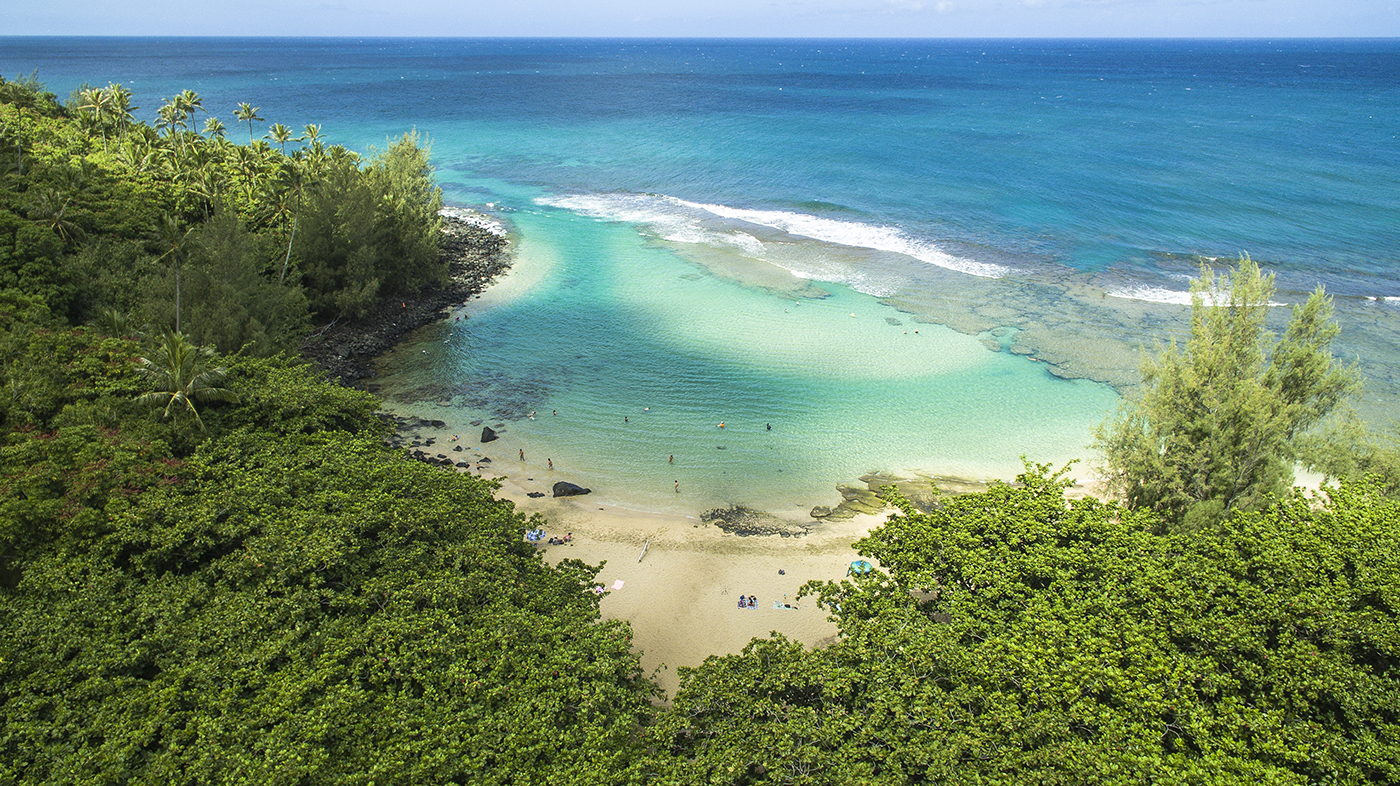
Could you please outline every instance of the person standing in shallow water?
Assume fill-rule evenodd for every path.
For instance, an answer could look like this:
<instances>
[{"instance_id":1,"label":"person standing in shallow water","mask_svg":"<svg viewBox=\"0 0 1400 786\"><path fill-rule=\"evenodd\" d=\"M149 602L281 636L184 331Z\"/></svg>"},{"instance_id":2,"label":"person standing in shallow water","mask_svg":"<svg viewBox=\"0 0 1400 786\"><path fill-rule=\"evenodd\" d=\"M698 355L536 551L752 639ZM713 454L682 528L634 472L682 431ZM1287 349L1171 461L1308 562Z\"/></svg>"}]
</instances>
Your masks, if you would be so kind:
<instances>
[{"instance_id":1,"label":"person standing in shallow water","mask_svg":"<svg viewBox=\"0 0 1400 786\"><path fill-rule=\"evenodd\" d=\"M679 482L677 479L675 482L675 493L679 494Z\"/></svg>"},{"instance_id":2,"label":"person standing in shallow water","mask_svg":"<svg viewBox=\"0 0 1400 786\"><path fill-rule=\"evenodd\" d=\"M524 461L525 457L524 452L522 447L519 451L519 456L521 461Z\"/></svg>"}]
</instances>

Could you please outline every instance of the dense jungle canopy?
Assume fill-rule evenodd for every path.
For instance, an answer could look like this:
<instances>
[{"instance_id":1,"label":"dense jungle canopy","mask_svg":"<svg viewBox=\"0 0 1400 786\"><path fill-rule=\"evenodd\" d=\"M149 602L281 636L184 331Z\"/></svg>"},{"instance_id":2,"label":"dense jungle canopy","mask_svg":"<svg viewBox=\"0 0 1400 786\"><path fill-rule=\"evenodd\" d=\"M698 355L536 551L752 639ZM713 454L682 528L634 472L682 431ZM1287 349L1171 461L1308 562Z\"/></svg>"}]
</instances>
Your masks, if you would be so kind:
<instances>
[{"instance_id":1,"label":"dense jungle canopy","mask_svg":"<svg viewBox=\"0 0 1400 786\"><path fill-rule=\"evenodd\" d=\"M295 354L311 325L364 314L379 297L411 294L446 274L437 250L440 200L423 142L410 133L368 159L277 123L256 140L257 106L207 108L188 90L161 106L155 126L136 121L125 88L84 88L62 103L32 77L0 85L0 784L174 783L425 784L1400 783L1400 509L1385 481L1385 452L1307 447L1298 424L1320 420L1318 397L1299 394L1303 376L1339 402L1349 381L1315 365L1326 353L1326 315L1284 355L1237 347L1258 371L1251 400L1297 403L1256 484L1217 505L1218 469L1177 452L1183 485L1151 485L1152 451L1174 443L1159 414L1200 426L1216 414L1172 405L1170 385L1148 388L1150 409L1130 409L1103 434L1129 448L1126 503L1066 498L1067 474L1031 463L1020 478L921 512L907 505L854 547L880 569L838 584L808 585L841 626L837 643L817 650L774 636L682 672L681 690L666 703L640 669L627 624L601 620L591 565L547 565L521 534L533 525L480 478L417 462L383 444L388 428L372 395L332 384ZM1283 490L1280 468L1309 452L1345 480L1315 497ZM1160 377L1191 392L1193 351L1153 365Z\"/></svg>"}]
</instances>

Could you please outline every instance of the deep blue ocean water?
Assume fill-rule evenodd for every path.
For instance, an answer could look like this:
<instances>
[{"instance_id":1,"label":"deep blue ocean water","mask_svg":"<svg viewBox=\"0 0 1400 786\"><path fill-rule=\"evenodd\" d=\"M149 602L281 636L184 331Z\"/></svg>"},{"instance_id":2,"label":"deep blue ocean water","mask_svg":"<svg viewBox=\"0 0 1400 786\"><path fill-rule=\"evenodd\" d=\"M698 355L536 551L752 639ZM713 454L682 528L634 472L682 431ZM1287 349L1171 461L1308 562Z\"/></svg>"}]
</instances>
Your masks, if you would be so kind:
<instances>
[{"instance_id":1,"label":"deep blue ocean water","mask_svg":"<svg viewBox=\"0 0 1400 786\"><path fill-rule=\"evenodd\" d=\"M994 262L1049 262L1087 271L1119 264L1148 265L1160 253L1235 257L1243 249L1306 289L1317 279L1337 293L1400 295L1393 282L1400 234L1400 40L1175 41L730 41L342 39L133 39L1 38L0 74L34 71L60 96L82 83L121 82L135 90L144 114L152 116L161 99L189 87L231 126L236 102L257 104L269 123L322 123L331 139L361 149L414 126L431 136L443 173L533 183L558 191L658 193L704 203L801 212L893 225L920 240L974 248ZM471 203L475 193L464 187L453 195Z\"/></svg>"},{"instance_id":2,"label":"deep blue ocean water","mask_svg":"<svg viewBox=\"0 0 1400 786\"><path fill-rule=\"evenodd\" d=\"M433 407L511 423L509 450L541 446L605 487L626 476L653 490L616 496L650 508L670 505L673 479L707 490L707 501L739 501L748 486L801 505L829 483L876 469L1009 475L1023 453L1045 460L1083 455L1089 429L1117 400L1111 387L1049 376L1042 364L988 348L1024 335L1035 339L1035 351L1068 369L1081 358L1125 367L1092 342L1101 334L1125 345L1150 344L1155 326L1181 317L1186 281L1203 258L1229 261L1246 252L1276 274L1283 303L1322 284L1337 297L1351 352L1374 379L1371 409L1384 415L1393 405L1397 301L1400 295L1400 40L962 40L938 41L772 40L122 39L0 38L0 74L33 72L61 97L82 83L128 85L147 119L167 96L192 88L239 140L248 131L231 113L246 100L270 123L320 123L328 140L362 151L415 127L429 138L447 202L492 213L518 234L526 287L393 362L392 373L419 385L426 379L489 388L512 412L475 411L460 398ZM916 317L953 325L934 352L898 345ZM708 444L719 420L731 436L776 418L784 436L765 443ZM690 477L646 463L703 442L707 452ZM653 433L617 426L624 412L665 410L674 418ZM582 419L570 430L523 417L562 403Z\"/></svg>"}]
</instances>

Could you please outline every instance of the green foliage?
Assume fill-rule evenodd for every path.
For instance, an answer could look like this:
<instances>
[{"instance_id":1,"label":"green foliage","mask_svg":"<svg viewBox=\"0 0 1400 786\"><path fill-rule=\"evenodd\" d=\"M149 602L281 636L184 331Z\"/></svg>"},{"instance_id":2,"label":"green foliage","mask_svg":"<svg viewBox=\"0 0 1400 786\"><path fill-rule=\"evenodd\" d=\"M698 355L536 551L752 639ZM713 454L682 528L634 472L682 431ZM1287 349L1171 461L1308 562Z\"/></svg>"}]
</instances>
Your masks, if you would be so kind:
<instances>
[{"instance_id":1,"label":"green foliage","mask_svg":"<svg viewBox=\"0 0 1400 786\"><path fill-rule=\"evenodd\" d=\"M1328 478L1371 482L1383 494L1392 499L1400 498L1400 434L1382 435L1372 434L1353 414L1329 424L1322 432L1306 435L1300 442L1300 456L1309 469L1322 473Z\"/></svg>"},{"instance_id":2,"label":"green foliage","mask_svg":"<svg viewBox=\"0 0 1400 786\"><path fill-rule=\"evenodd\" d=\"M276 255L269 237L247 231L234 211L219 211L196 230L188 244L187 261L181 272L182 329L194 342L213 345L223 353L241 351L263 357L291 344L293 338L303 333L309 320L304 296L299 286L282 284L267 275L268 260ZM147 293L146 311L157 325L173 322L174 270L170 269Z\"/></svg>"},{"instance_id":3,"label":"green foliage","mask_svg":"<svg viewBox=\"0 0 1400 786\"><path fill-rule=\"evenodd\" d=\"M362 316L380 295L412 292L430 282L441 281L447 272L439 253L440 224L437 213L441 206L440 190L433 186L425 148L420 147L417 136L409 133L372 161L366 176L353 158L327 159L317 181L308 187L293 252L301 261L304 281L313 311L321 315Z\"/></svg>"},{"instance_id":4,"label":"green foliage","mask_svg":"<svg viewBox=\"0 0 1400 786\"><path fill-rule=\"evenodd\" d=\"M1192 528L1209 527L1235 510L1257 510L1288 493L1301 437L1359 387L1354 369L1335 366L1329 348L1339 329L1332 320L1332 303L1320 288L1294 313L1281 340L1274 342L1264 329L1274 291L1272 276L1265 276L1247 256L1233 273L1220 279L1207 267L1192 285L1192 331L1183 350L1173 344L1143 363L1143 383L1139 397L1125 401L1120 413L1097 429L1095 447L1101 452L1109 488L1123 495L1131 505L1156 510L1170 526Z\"/></svg>"},{"instance_id":5,"label":"green foliage","mask_svg":"<svg viewBox=\"0 0 1400 786\"><path fill-rule=\"evenodd\" d=\"M231 401L235 398L233 392L222 386L227 374L226 368L212 366L215 354L211 348L197 345L180 333L166 332L150 357L138 358L137 370L154 386L155 390L138 396L136 401L164 406L162 418L170 417L173 410L176 415L188 411L203 431L205 427L193 402Z\"/></svg>"},{"instance_id":6,"label":"green foliage","mask_svg":"<svg viewBox=\"0 0 1400 786\"><path fill-rule=\"evenodd\" d=\"M224 351L268 355L292 348L314 312L322 318L364 314L380 295L407 294L443 280L447 271L439 256L441 194L433 182L427 150L415 133L406 134L364 165L352 152L322 142L319 128L299 139L279 122L269 134L279 147L251 138L258 108L242 103L235 115L250 124L249 145L235 145L224 138L222 123L206 123L208 138L195 131L196 114L205 110L200 97L187 89L163 103L155 127L134 121L131 91L118 84L80 88L66 110L33 79L0 83L0 283L43 298L53 312L75 325L91 321L103 310L114 309L159 328L173 328Z\"/></svg>"},{"instance_id":7,"label":"green foliage","mask_svg":"<svg viewBox=\"0 0 1400 786\"><path fill-rule=\"evenodd\" d=\"M0 75L0 103L9 104L46 117L57 117L63 114L64 110L55 94L46 90L35 71L26 77L22 73L18 79L9 81Z\"/></svg>"},{"instance_id":8,"label":"green foliage","mask_svg":"<svg viewBox=\"0 0 1400 786\"><path fill-rule=\"evenodd\" d=\"M288 438L245 433L207 440L172 482L141 496L100 535L66 532L76 548L66 557L27 564L0 640L6 734L3 757L24 781L157 780L176 783L289 780L408 783L477 782L620 783L634 773L636 723L646 715L651 690L640 677L624 624L597 624L596 598L583 587L594 571L578 564L550 570L521 539L526 522L479 480L390 456L375 442L337 432Z\"/></svg>"},{"instance_id":9,"label":"green foliage","mask_svg":"<svg viewBox=\"0 0 1400 786\"><path fill-rule=\"evenodd\" d=\"M327 382L318 371L305 362L281 356L270 358L251 358L246 356L229 358L228 386L240 405L221 414L219 421L226 430L247 430L280 435L312 434L333 430L378 437L386 436L389 426L375 414L379 402L370 394Z\"/></svg>"},{"instance_id":10,"label":"green foliage","mask_svg":"<svg viewBox=\"0 0 1400 786\"><path fill-rule=\"evenodd\" d=\"M58 326L38 301L0 292L0 337L12 392L31 377L48 385L34 396L9 399L0 462L0 781L21 783L305 781L319 783L625 783L639 780L639 728L649 717L655 688L642 678L626 624L600 621L591 584L597 569L572 561L551 569L521 537L529 523L487 481L414 462L385 447L372 396L330 385L302 364L282 358L232 357L226 385L238 402L205 412L210 430L186 456L173 452L172 431L134 401L141 380L132 362L136 343Z\"/></svg>"},{"instance_id":11,"label":"green foliage","mask_svg":"<svg viewBox=\"0 0 1400 786\"><path fill-rule=\"evenodd\" d=\"M429 162L430 146L414 131L390 143L386 149L371 160L369 170L371 178L383 195L381 207L390 249L387 255L391 265L385 277L396 282L395 291L413 291L425 284L443 280L448 272L440 254L441 220L438 214L442 207L441 189L435 186L432 167Z\"/></svg>"},{"instance_id":12,"label":"green foliage","mask_svg":"<svg viewBox=\"0 0 1400 786\"><path fill-rule=\"evenodd\" d=\"M1400 775L1400 626L1394 614L1400 591L1400 507L1359 486L1333 491L1319 506L1297 496L1266 511L1236 514L1214 534L1154 535L1151 514L1090 500L1065 500L1066 480L1038 466L1010 485L948 500L943 508L927 515L908 508L856 545L889 573L810 587L837 616L843 636L827 649L810 651L777 637L685 672L674 706L649 733L663 783L1393 783Z\"/></svg>"},{"instance_id":13,"label":"green foliage","mask_svg":"<svg viewBox=\"0 0 1400 786\"><path fill-rule=\"evenodd\" d=\"M0 421L6 429L27 428L48 429L64 408L77 403L132 398L140 392L139 382L131 372L131 359L138 350L134 342L100 336L85 330L69 330L55 323L35 300L8 293L0 293L0 382L4 390L0 397Z\"/></svg>"}]
</instances>

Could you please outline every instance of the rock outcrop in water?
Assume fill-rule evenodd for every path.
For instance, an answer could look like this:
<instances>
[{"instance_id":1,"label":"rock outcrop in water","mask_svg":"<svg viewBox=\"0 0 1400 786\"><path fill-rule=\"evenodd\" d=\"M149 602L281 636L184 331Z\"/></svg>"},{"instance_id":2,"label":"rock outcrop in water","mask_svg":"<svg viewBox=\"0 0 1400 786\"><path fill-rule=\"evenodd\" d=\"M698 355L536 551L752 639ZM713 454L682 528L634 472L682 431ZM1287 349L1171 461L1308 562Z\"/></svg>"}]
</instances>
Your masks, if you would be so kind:
<instances>
[{"instance_id":1,"label":"rock outcrop in water","mask_svg":"<svg viewBox=\"0 0 1400 786\"><path fill-rule=\"evenodd\" d=\"M575 484L563 481L559 481L552 486L553 497L561 497L583 495L591 493L591 489L581 487Z\"/></svg>"},{"instance_id":2,"label":"rock outcrop in water","mask_svg":"<svg viewBox=\"0 0 1400 786\"><path fill-rule=\"evenodd\" d=\"M730 508L716 508L701 514L702 522L716 526L725 532L743 537L752 536L773 536L790 537L806 535L809 530L808 525L787 521L773 514L733 504Z\"/></svg>"},{"instance_id":3,"label":"rock outcrop in water","mask_svg":"<svg viewBox=\"0 0 1400 786\"><path fill-rule=\"evenodd\" d=\"M917 509L926 512L933 510L938 504L941 493L938 481L946 480L926 477L905 478L883 473L867 474L859 479L866 485L843 484L836 487L843 500L834 508L819 506L813 509L811 515L815 518L834 521L847 520L858 514L878 514L890 507L882 495L885 487L892 486Z\"/></svg>"},{"instance_id":4,"label":"rock outcrop in water","mask_svg":"<svg viewBox=\"0 0 1400 786\"><path fill-rule=\"evenodd\" d=\"M302 355L325 371L328 377L347 385L358 385L373 375L371 360L395 346L414 330L443 319L447 308L462 304L485 289L510 266L510 246L507 238L485 226L444 213L441 252L448 264L449 278L445 283L430 285L415 295L406 298L401 295L385 296L363 319L333 322L309 338L301 347Z\"/></svg>"}]
</instances>

